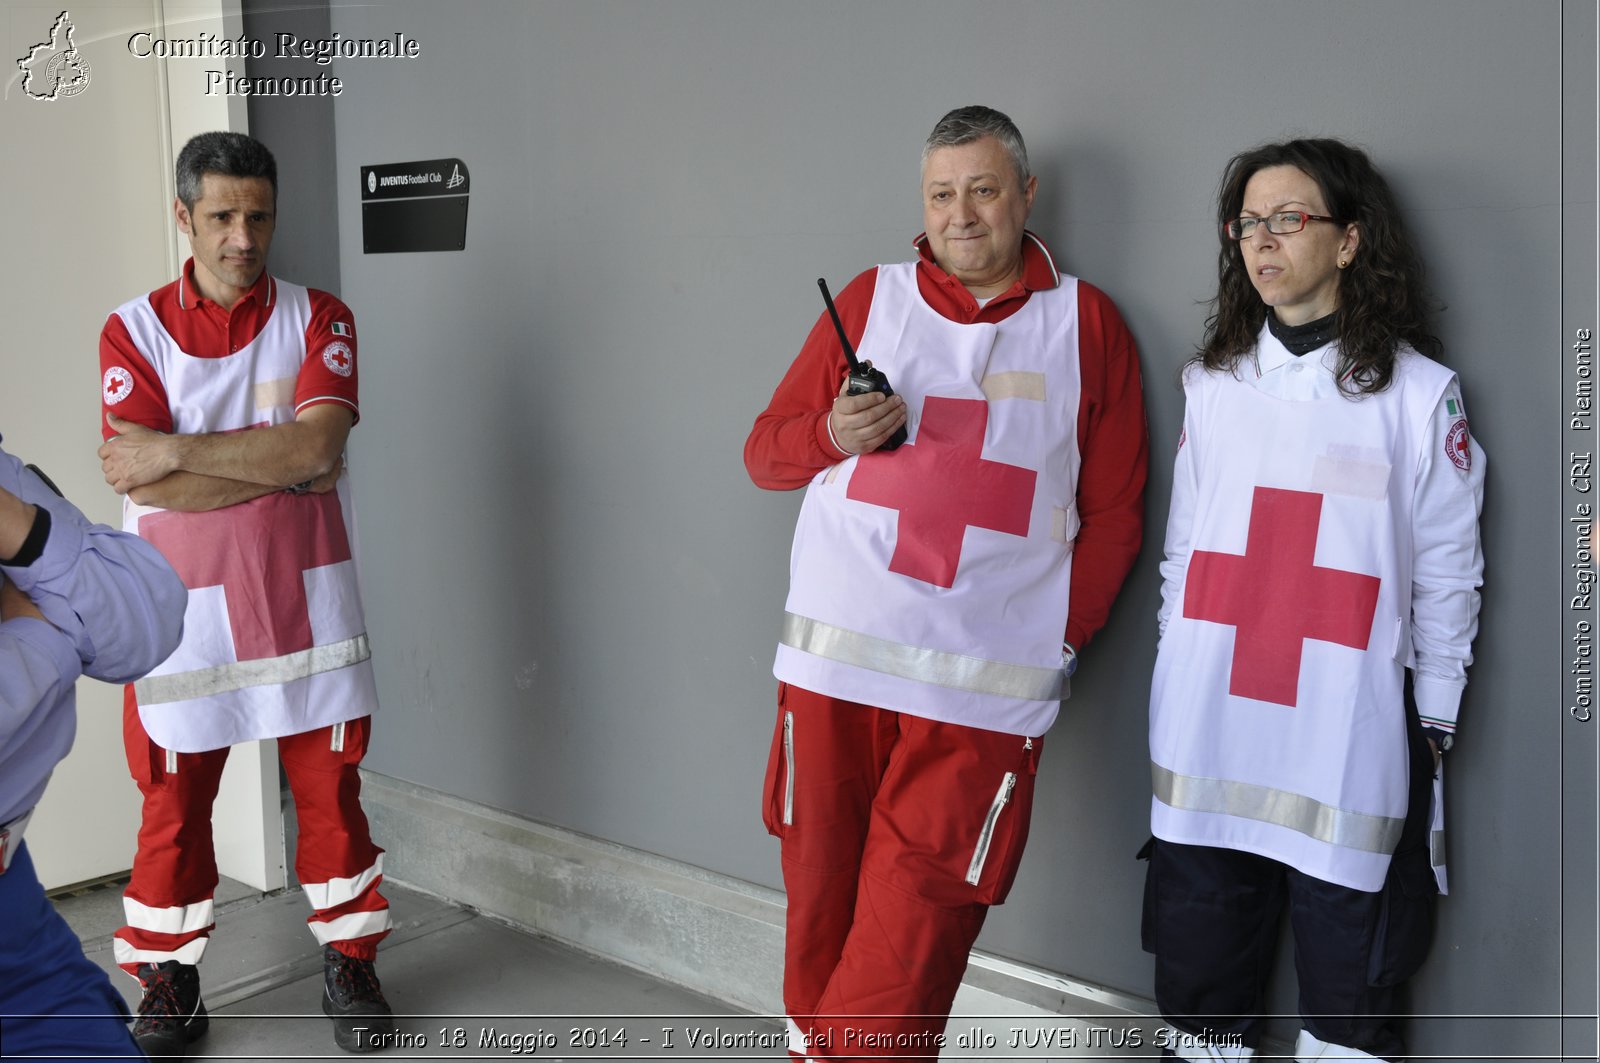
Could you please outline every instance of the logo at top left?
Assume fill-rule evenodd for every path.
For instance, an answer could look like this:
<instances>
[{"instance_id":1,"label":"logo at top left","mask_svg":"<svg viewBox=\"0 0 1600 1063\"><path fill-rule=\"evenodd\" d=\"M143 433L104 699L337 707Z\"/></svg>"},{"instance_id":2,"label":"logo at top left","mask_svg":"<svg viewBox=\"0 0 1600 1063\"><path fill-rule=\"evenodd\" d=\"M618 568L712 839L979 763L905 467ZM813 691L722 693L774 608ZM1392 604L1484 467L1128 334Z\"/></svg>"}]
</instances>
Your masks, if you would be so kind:
<instances>
[{"instance_id":1,"label":"logo at top left","mask_svg":"<svg viewBox=\"0 0 1600 1063\"><path fill-rule=\"evenodd\" d=\"M75 27L68 11L63 10L51 27L48 40L31 47L16 63L22 72L22 90L29 98L49 102L80 94L89 86L91 75L90 65L74 42Z\"/></svg>"}]
</instances>

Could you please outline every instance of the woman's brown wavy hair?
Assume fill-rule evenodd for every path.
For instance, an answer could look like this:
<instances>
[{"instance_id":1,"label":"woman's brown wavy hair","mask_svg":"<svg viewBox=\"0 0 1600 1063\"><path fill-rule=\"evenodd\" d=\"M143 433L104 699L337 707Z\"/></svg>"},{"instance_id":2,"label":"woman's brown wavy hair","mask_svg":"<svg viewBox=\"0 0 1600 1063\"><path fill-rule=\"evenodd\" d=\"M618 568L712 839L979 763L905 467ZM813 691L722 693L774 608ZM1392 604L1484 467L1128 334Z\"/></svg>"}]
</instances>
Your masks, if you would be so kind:
<instances>
[{"instance_id":1,"label":"woman's brown wavy hair","mask_svg":"<svg viewBox=\"0 0 1600 1063\"><path fill-rule=\"evenodd\" d=\"M1424 272L1388 185L1362 150L1334 139L1297 139L1261 146L1233 157L1225 170L1217 199L1219 286L1196 361L1208 369L1235 371L1238 362L1253 350L1268 311L1248 277L1239 243L1227 238L1220 228L1240 214L1247 182L1260 170L1281 165L1294 166L1316 181L1331 216L1358 225L1360 241L1351 265L1339 273L1337 335L1339 355L1337 374L1341 389L1352 395L1380 392L1390 384L1398 349L1402 343L1437 359L1442 346L1428 328L1430 301L1424 285Z\"/></svg>"}]
</instances>

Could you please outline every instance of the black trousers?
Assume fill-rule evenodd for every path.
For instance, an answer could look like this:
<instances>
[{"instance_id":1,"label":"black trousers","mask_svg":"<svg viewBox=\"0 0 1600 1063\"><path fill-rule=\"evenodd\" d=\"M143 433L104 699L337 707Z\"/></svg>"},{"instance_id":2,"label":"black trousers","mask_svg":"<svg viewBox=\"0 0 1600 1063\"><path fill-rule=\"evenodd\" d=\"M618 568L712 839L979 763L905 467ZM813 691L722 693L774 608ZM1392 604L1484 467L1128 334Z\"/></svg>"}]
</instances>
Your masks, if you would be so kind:
<instances>
[{"instance_id":1,"label":"black trousers","mask_svg":"<svg viewBox=\"0 0 1600 1063\"><path fill-rule=\"evenodd\" d=\"M1181 845L1157 840L1150 855L1144 945L1157 956L1155 985L1157 1004L1165 1019L1181 1032L1214 1036L1218 1042L1258 1047L1263 1023L1260 1016L1283 908L1288 906L1299 986L1299 1009L1307 1029L1322 1040L1385 1057L1397 1056L1404 1048L1391 1018L1394 986L1370 986L1368 976L1383 896L1327 883L1255 854L1220 848Z\"/></svg>"},{"instance_id":2,"label":"black trousers","mask_svg":"<svg viewBox=\"0 0 1600 1063\"><path fill-rule=\"evenodd\" d=\"M1168 1022L1182 1033L1217 1036L1217 1042L1259 1047L1262 1007L1283 909L1288 909L1299 988L1299 1011L1306 1029L1321 1040L1391 1060L1405 1052L1394 1010L1396 989L1419 968L1431 939L1434 887L1428 855L1433 758L1411 710L1411 796L1406 821L1384 890L1371 893L1331 884L1254 853L1151 839L1140 855L1149 857L1144 908L1143 947L1156 956L1155 988L1158 1007Z\"/></svg>"}]
</instances>

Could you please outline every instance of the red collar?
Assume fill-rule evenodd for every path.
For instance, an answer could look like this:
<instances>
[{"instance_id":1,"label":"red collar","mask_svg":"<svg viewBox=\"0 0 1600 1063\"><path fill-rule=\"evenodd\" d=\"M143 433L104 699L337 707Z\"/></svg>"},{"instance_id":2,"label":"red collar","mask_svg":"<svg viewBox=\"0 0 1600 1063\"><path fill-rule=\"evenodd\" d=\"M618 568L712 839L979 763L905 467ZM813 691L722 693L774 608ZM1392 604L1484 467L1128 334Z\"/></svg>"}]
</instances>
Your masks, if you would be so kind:
<instances>
[{"instance_id":1,"label":"red collar","mask_svg":"<svg viewBox=\"0 0 1600 1063\"><path fill-rule=\"evenodd\" d=\"M914 241L919 257L917 262L918 286L925 300L945 317L964 323L1002 320L1021 307L1033 292L1058 288L1062 280L1050 251L1036 234L1025 229L1022 247L1022 275L1010 289L992 298L981 307L968 289L958 280L944 271L933 258L925 233L919 234Z\"/></svg>"},{"instance_id":2,"label":"red collar","mask_svg":"<svg viewBox=\"0 0 1600 1063\"><path fill-rule=\"evenodd\" d=\"M204 305L220 306L202 295L195 277L195 260L191 256L184 264L178 283L177 302L179 309L192 310ZM241 299L235 308L253 299L263 308L271 308L275 299L275 283L264 268L262 274Z\"/></svg>"}]
</instances>

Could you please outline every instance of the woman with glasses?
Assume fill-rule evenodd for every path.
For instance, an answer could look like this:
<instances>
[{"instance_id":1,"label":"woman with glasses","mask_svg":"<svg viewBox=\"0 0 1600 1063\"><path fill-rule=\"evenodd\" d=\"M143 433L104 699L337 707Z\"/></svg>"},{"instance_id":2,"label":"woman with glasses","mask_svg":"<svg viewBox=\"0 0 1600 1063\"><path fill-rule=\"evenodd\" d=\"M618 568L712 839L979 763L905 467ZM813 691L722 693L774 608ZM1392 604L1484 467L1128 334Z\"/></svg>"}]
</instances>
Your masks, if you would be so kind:
<instances>
[{"instance_id":1,"label":"woman with glasses","mask_svg":"<svg viewBox=\"0 0 1600 1063\"><path fill-rule=\"evenodd\" d=\"M1294 1051L1298 1060L1396 1058L1404 1049L1395 1023L1396 987L1418 969L1427 950L1433 893L1443 885L1442 852L1430 862L1429 837L1442 826L1437 799L1438 755L1450 747L1476 626L1482 562L1478 539L1485 457L1468 433L1457 377L1437 361L1440 345L1428 328L1421 267L1386 183L1363 152L1336 140L1316 139L1264 145L1230 160L1218 198L1219 286L1202 349L1185 371L1186 412L1174 469L1151 711L1152 824L1143 936L1156 961L1155 987L1169 1053L1188 1060L1247 1060L1260 1043L1264 993L1283 909L1289 909L1303 1023Z\"/></svg>"}]
</instances>

